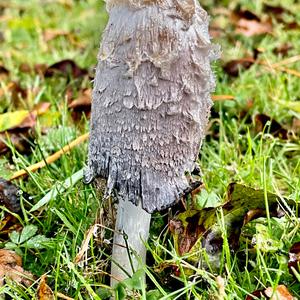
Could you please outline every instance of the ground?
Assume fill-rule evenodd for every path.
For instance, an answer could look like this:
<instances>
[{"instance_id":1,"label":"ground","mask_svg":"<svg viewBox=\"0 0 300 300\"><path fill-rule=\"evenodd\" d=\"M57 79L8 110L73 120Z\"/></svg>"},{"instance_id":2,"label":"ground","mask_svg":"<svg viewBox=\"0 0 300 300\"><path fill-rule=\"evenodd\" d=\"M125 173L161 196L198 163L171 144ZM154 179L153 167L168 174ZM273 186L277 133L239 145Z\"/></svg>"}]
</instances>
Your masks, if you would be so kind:
<instances>
[{"instance_id":1,"label":"ground","mask_svg":"<svg viewBox=\"0 0 300 300\"><path fill-rule=\"evenodd\" d=\"M276 1L248 0L221 1L206 0L201 3L211 16L211 33L214 42L222 46L222 58L213 65L217 80L214 105L206 139L199 156L203 185L171 210L153 214L147 264L130 280L119 285L117 291L119 299L208 299L245 299L253 292L257 298L249 296L248 299L271 298L273 291L282 300L300 297L299 250L300 237L298 211L300 188L300 145L299 141L300 125L299 79L300 75L300 6L297 0ZM16 172L45 159L72 141L88 132L88 121L90 106L90 93L101 33L107 21L104 2L95 0L52 0L12 0L0 2L0 139L0 163L1 177L10 179ZM5 294L13 299L46 299L40 284L42 274L47 274L47 284L56 296L77 299L107 299L113 291L109 288L109 276L111 231L113 216L113 199L109 202L102 202L102 184L85 186L81 180L87 156L86 140L55 161L36 171L11 181L24 191L19 205L13 196L3 201L0 196L0 250L11 249L23 258L21 266L29 277L34 276L34 282L23 280L21 286L12 275L0 289L0 294ZM142 272L147 273L147 287L139 279ZM7 183L0 182L0 193L8 189ZM8 260L5 253L0 261L1 269ZM0 272L0 282L4 275Z\"/></svg>"}]
</instances>

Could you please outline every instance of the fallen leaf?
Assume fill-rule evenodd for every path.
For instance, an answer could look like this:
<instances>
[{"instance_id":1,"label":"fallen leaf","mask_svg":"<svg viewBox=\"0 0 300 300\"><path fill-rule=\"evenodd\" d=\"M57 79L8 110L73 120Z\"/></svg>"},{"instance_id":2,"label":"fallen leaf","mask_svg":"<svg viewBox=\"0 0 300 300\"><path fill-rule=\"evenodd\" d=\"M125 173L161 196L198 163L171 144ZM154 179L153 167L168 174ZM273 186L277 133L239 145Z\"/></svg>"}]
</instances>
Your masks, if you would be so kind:
<instances>
[{"instance_id":1,"label":"fallen leaf","mask_svg":"<svg viewBox=\"0 0 300 300\"><path fill-rule=\"evenodd\" d=\"M300 242L296 242L291 248L289 252L289 259L288 264L289 270L292 275L294 275L293 269L297 271L298 272L300 272Z\"/></svg>"},{"instance_id":2,"label":"fallen leaf","mask_svg":"<svg viewBox=\"0 0 300 300\"><path fill-rule=\"evenodd\" d=\"M29 117L30 113L28 110L22 110L18 111L5 113L0 115L0 132L3 132L17 127L21 125L24 120L26 120L27 117Z\"/></svg>"},{"instance_id":3,"label":"fallen leaf","mask_svg":"<svg viewBox=\"0 0 300 300\"><path fill-rule=\"evenodd\" d=\"M92 90L90 89L85 89L81 91L76 99L72 99L72 93L69 91L67 91L67 98L71 100L68 101L70 102L68 106L72 111L72 117L74 121L78 121L82 118L82 114L85 114L86 117L89 118L91 113L91 104Z\"/></svg>"},{"instance_id":4,"label":"fallen leaf","mask_svg":"<svg viewBox=\"0 0 300 300\"><path fill-rule=\"evenodd\" d=\"M270 287L265 290L264 292L267 297L269 297L270 300L293 300L294 298L290 293L286 287L287 286L282 285L278 285L274 292L274 289Z\"/></svg>"},{"instance_id":5,"label":"fallen leaf","mask_svg":"<svg viewBox=\"0 0 300 300\"><path fill-rule=\"evenodd\" d=\"M279 23L284 24L284 28L287 29L293 30L295 29L299 29L299 23L298 25L297 21L290 21L292 22L286 20L285 16L287 16L289 17L289 19L292 17L296 18L292 11L285 7L278 5L279 6L274 6L266 4L265 4L263 9L268 15L272 15Z\"/></svg>"},{"instance_id":6,"label":"fallen leaf","mask_svg":"<svg viewBox=\"0 0 300 300\"><path fill-rule=\"evenodd\" d=\"M8 278L13 281L19 284L23 284L26 286L30 286L34 280L33 275L29 272L25 271L22 267L22 261L21 257L14 252L9 250L4 249L0 249L0 286L3 286L5 282L5 279Z\"/></svg>"},{"instance_id":7,"label":"fallen leaf","mask_svg":"<svg viewBox=\"0 0 300 300\"><path fill-rule=\"evenodd\" d=\"M260 18L255 14L252 12L248 10L234 10L234 11L230 13L230 17L232 22L234 23L238 22L240 19L255 20L259 22L260 22Z\"/></svg>"},{"instance_id":8,"label":"fallen leaf","mask_svg":"<svg viewBox=\"0 0 300 300\"><path fill-rule=\"evenodd\" d=\"M28 74L34 73L38 74L40 77L44 77L44 74L48 67L46 64L37 64L33 66L31 66L27 63L22 63L19 67L19 71L23 73L30 73Z\"/></svg>"},{"instance_id":9,"label":"fallen leaf","mask_svg":"<svg viewBox=\"0 0 300 300\"><path fill-rule=\"evenodd\" d=\"M256 300L256 298L260 298L264 296L265 296L264 291L265 290L257 290L253 292L252 291L251 295L246 295L248 296L244 299L247 300L254 300L254 298L253 298L254 296Z\"/></svg>"},{"instance_id":10,"label":"fallen leaf","mask_svg":"<svg viewBox=\"0 0 300 300\"><path fill-rule=\"evenodd\" d=\"M219 38L225 34L225 30L222 28L220 28L216 26L210 26L209 31L210 36L214 39L217 38Z\"/></svg>"},{"instance_id":11,"label":"fallen leaf","mask_svg":"<svg viewBox=\"0 0 300 300\"><path fill-rule=\"evenodd\" d=\"M58 62L48 67L45 72L45 77L51 77L55 75L56 74L63 74L64 76L69 75L75 78L83 77L84 76L88 74L88 71L79 67L73 60L67 59Z\"/></svg>"},{"instance_id":12,"label":"fallen leaf","mask_svg":"<svg viewBox=\"0 0 300 300\"><path fill-rule=\"evenodd\" d=\"M260 208L255 208L257 209L252 209L247 212L244 218L243 226L244 225L245 225L251 221L260 217L266 216L266 211Z\"/></svg>"},{"instance_id":13,"label":"fallen leaf","mask_svg":"<svg viewBox=\"0 0 300 300\"><path fill-rule=\"evenodd\" d=\"M255 62L255 59L250 57L251 58L236 59L228 62L224 65L223 70L229 75L235 77L239 76L240 72L240 71L249 69Z\"/></svg>"},{"instance_id":14,"label":"fallen leaf","mask_svg":"<svg viewBox=\"0 0 300 300\"><path fill-rule=\"evenodd\" d=\"M8 69L7 69L3 66L0 65L0 79L2 80L8 77L9 76L9 72Z\"/></svg>"},{"instance_id":15,"label":"fallen leaf","mask_svg":"<svg viewBox=\"0 0 300 300\"><path fill-rule=\"evenodd\" d=\"M21 189L10 182L2 178L0 178L0 205L3 205L13 212L17 213L18 212L20 211L20 194L22 194L22 190Z\"/></svg>"},{"instance_id":16,"label":"fallen leaf","mask_svg":"<svg viewBox=\"0 0 300 300\"><path fill-rule=\"evenodd\" d=\"M47 112L49 109L51 105L51 103L49 102L41 102L37 104L33 107L33 108L31 112L31 113L36 115L39 116Z\"/></svg>"},{"instance_id":17,"label":"fallen leaf","mask_svg":"<svg viewBox=\"0 0 300 300\"><path fill-rule=\"evenodd\" d=\"M50 287L48 286L46 282L47 276L45 275L44 274L41 278L41 280L37 291L37 295L39 300L53 300L55 299L54 294Z\"/></svg>"},{"instance_id":18,"label":"fallen leaf","mask_svg":"<svg viewBox=\"0 0 300 300\"><path fill-rule=\"evenodd\" d=\"M279 16L280 14L280 17L283 13L288 12L286 9L281 6L274 6L266 4L265 3L263 9L266 13L276 15L274 16Z\"/></svg>"},{"instance_id":19,"label":"fallen leaf","mask_svg":"<svg viewBox=\"0 0 300 300\"><path fill-rule=\"evenodd\" d=\"M5 217L1 220L0 225L0 230L1 238L5 238L7 240L12 231L21 231L23 227L21 225L16 217L10 214L5 214Z\"/></svg>"},{"instance_id":20,"label":"fallen leaf","mask_svg":"<svg viewBox=\"0 0 300 300\"><path fill-rule=\"evenodd\" d=\"M251 37L256 35L260 35L264 34L271 33L273 28L272 24L270 20L268 20L264 22L255 20L241 19L236 23L237 28L235 29L236 33L241 34L247 37Z\"/></svg>"},{"instance_id":21,"label":"fallen leaf","mask_svg":"<svg viewBox=\"0 0 300 300\"><path fill-rule=\"evenodd\" d=\"M10 94L11 104L16 108L20 107L20 105L19 105L22 101L20 100L26 99L28 95L28 91L22 88L18 82L13 81L8 84L7 89Z\"/></svg>"},{"instance_id":22,"label":"fallen leaf","mask_svg":"<svg viewBox=\"0 0 300 300\"><path fill-rule=\"evenodd\" d=\"M91 238L95 235L96 229L97 231L98 226L97 224L93 224L95 225L91 226L85 235L85 237L81 245L80 251L77 254L74 260L74 263L77 264L82 261L84 255L85 256L87 257L87 253L89 248ZM87 258L86 261L87 263Z\"/></svg>"},{"instance_id":23,"label":"fallen leaf","mask_svg":"<svg viewBox=\"0 0 300 300\"><path fill-rule=\"evenodd\" d=\"M192 254L188 257L192 261L199 261L199 247L205 248L208 256L211 260L211 267L218 267L219 255L221 255L223 242L222 235L222 231L218 223L218 207L214 208L192 209L179 214L169 222L169 228L173 236L175 248L179 255L183 255L187 253ZM226 203L218 206L223 209L224 221L228 230L228 238L231 249L233 250L237 248L239 244L239 239L245 216L250 210L265 210L265 194L263 190L257 190L250 187L235 183L231 183L228 188ZM279 199L276 194L267 193L270 215L278 217L278 203ZM191 255L196 252L195 256Z\"/></svg>"},{"instance_id":24,"label":"fallen leaf","mask_svg":"<svg viewBox=\"0 0 300 300\"><path fill-rule=\"evenodd\" d=\"M295 134L299 135L300 133L300 119L296 118L293 118L292 128L291 129Z\"/></svg>"},{"instance_id":25,"label":"fallen leaf","mask_svg":"<svg viewBox=\"0 0 300 300\"><path fill-rule=\"evenodd\" d=\"M255 123L256 131L258 132L262 132L266 129L266 131L273 135L274 137L278 137L282 139L288 139L288 130L283 127L280 123L268 116L264 114L259 114L255 116ZM266 128L266 127L267 123L271 124Z\"/></svg>"},{"instance_id":26,"label":"fallen leaf","mask_svg":"<svg viewBox=\"0 0 300 300\"><path fill-rule=\"evenodd\" d=\"M292 22L290 22L285 24L285 28L291 30L298 30L300 28L300 24L298 22L294 21Z\"/></svg>"},{"instance_id":27,"label":"fallen leaf","mask_svg":"<svg viewBox=\"0 0 300 300\"><path fill-rule=\"evenodd\" d=\"M274 54L283 56L284 57L288 55L290 50L291 50L295 47L291 44L289 43L285 43L277 47L273 50Z\"/></svg>"},{"instance_id":28,"label":"fallen leaf","mask_svg":"<svg viewBox=\"0 0 300 300\"><path fill-rule=\"evenodd\" d=\"M46 64L38 64L34 65L34 68L33 68L36 73L42 77L43 77L48 67Z\"/></svg>"},{"instance_id":29,"label":"fallen leaf","mask_svg":"<svg viewBox=\"0 0 300 300\"><path fill-rule=\"evenodd\" d=\"M86 109L86 108L90 110L91 106L91 100L92 90L90 89L86 89L82 91L81 91L79 95L76 99L72 100L68 106L69 108L78 109L76 110Z\"/></svg>"},{"instance_id":30,"label":"fallen leaf","mask_svg":"<svg viewBox=\"0 0 300 300\"><path fill-rule=\"evenodd\" d=\"M27 63L21 63L19 67L19 71L23 73L31 73L32 71L32 67Z\"/></svg>"},{"instance_id":31,"label":"fallen leaf","mask_svg":"<svg viewBox=\"0 0 300 300\"><path fill-rule=\"evenodd\" d=\"M0 114L0 133L5 131L18 129L31 128L35 126L36 122L36 117L43 114L47 112L51 104L48 102L42 102L36 105L35 105L32 111L25 110L21 110Z\"/></svg>"},{"instance_id":32,"label":"fallen leaf","mask_svg":"<svg viewBox=\"0 0 300 300\"><path fill-rule=\"evenodd\" d=\"M8 143L13 145L18 152L23 154L28 152L30 150L29 145L29 141L33 139L33 135L30 130L26 129L24 130L20 130L20 129L16 131L11 131L3 133L0 133L0 154L3 154L9 151Z\"/></svg>"}]
</instances>

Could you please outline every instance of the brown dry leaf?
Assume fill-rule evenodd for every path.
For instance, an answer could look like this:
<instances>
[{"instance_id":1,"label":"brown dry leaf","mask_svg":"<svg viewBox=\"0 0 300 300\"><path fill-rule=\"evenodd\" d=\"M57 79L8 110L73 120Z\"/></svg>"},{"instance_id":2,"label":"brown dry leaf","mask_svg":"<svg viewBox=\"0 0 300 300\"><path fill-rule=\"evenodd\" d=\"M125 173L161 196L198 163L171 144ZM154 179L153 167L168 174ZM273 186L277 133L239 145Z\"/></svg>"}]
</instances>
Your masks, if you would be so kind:
<instances>
[{"instance_id":1,"label":"brown dry leaf","mask_svg":"<svg viewBox=\"0 0 300 300\"><path fill-rule=\"evenodd\" d=\"M293 17L294 15L291 11L284 7L279 5L276 6L265 4L263 9L268 15L272 15L279 23L281 23L285 24L285 27L289 29L293 29L294 28L289 28L289 25L292 24L297 24L297 22L286 22L284 15L286 15L290 17Z\"/></svg>"},{"instance_id":2,"label":"brown dry leaf","mask_svg":"<svg viewBox=\"0 0 300 300\"><path fill-rule=\"evenodd\" d=\"M44 74L46 71L48 67L46 64L38 64L34 65L34 71L39 75L42 77L44 76Z\"/></svg>"},{"instance_id":3,"label":"brown dry leaf","mask_svg":"<svg viewBox=\"0 0 300 300\"><path fill-rule=\"evenodd\" d=\"M259 298L263 297L264 295L265 297L264 292L263 290L257 290L253 292L252 291L251 295L246 296L245 300L253 300L253 298L254 300L253 296L256 297L255 299Z\"/></svg>"},{"instance_id":4,"label":"brown dry leaf","mask_svg":"<svg viewBox=\"0 0 300 300\"><path fill-rule=\"evenodd\" d=\"M58 29L46 29L43 33L43 37L45 42L48 42L58 37L62 36L66 36L70 33L69 32L64 30Z\"/></svg>"},{"instance_id":5,"label":"brown dry leaf","mask_svg":"<svg viewBox=\"0 0 300 300\"><path fill-rule=\"evenodd\" d=\"M288 55L290 50L291 50L295 47L291 44L289 43L285 43L275 48L273 51L274 54L283 56L283 57Z\"/></svg>"},{"instance_id":6,"label":"brown dry leaf","mask_svg":"<svg viewBox=\"0 0 300 300\"><path fill-rule=\"evenodd\" d=\"M36 124L37 117L45 113L49 110L51 104L48 102L41 102L34 106L33 110L31 112L24 110L11 112L0 115L0 155L5 153L10 149L7 145L8 141L21 153L27 153L30 148L28 147L29 141L33 137L32 130Z\"/></svg>"},{"instance_id":7,"label":"brown dry leaf","mask_svg":"<svg viewBox=\"0 0 300 300\"><path fill-rule=\"evenodd\" d=\"M248 10L235 10L229 14L230 18L233 23L237 23L240 19L255 20L259 22L261 21L259 17L255 14L252 12Z\"/></svg>"},{"instance_id":8,"label":"brown dry leaf","mask_svg":"<svg viewBox=\"0 0 300 300\"><path fill-rule=\"evenodd\" d=\"M77 98L71 101L71 103L67 106L70 108L76 109L79 110L86 109L90 110L91 106L91 100L92 90L90 89L83 89L85 90L81 91Z\"/></svg>"},{"instance_id":9,"label":"brown dry leaf","mask_svg":"<svg viewBox=\"0 0 300 300\"><path fill-rule=\"evenodd\" d=\"M19 67L19 71L23 73L30 73L32 71L32 67L27 63L21 63Z\"/></svg>"},{"instance_id":10,"label":"brown dry leaf","mask_svg":"<svg viewBox=\"0 0 300 300\"><path fill-rule=\"evenodd\" d=\"M41 280L37 291L37 295L39 300L53 300L55 299L54 294L50 287L48 286L46 282L47 276L45 275L44 274L41 278Z\"/></svg>"},{"instance_id":11,"label":"brown dry leaf","mask_svg":"<svg viewBox=\"0 0 300 300\"><path fill-rule=\"evenodd\" d=\"M286 287L287 286L282 285L278 285L275 291L271 287L267 288L264 292L266 296L270 298L270 300L294 300L294 298L290 293Z\"/></svg>"},{"instance_id":12,"label":"brown dry leaf","mask_svg":"<svg viewBox=\"0 0 300 300\"><path fill-rule=\"evenodd\" d=\"M179 255L183 255L190 252L190 251L198 240L201 234L205 233L205 228L201 225L198 224L198 220L199 216L196 214L189 216L185 220L187 224L185 227L181 220L170 220L169 225L170 232L175 236L177 237L177 248Z\"/></svg>"},{"instance_id":13,"label":"brown dry leaf","mask_svg":"<svg viewBox=\"0 0 300 300\"><path fill-rule=\"evenodd\" d=\"M292 22L290 22L285 24L285 28L291 30L298 30L300 28L300 24L298 22L294 21Z\"/></svg>"},{"instance_id":14,"label":"brown dry leaf","mask_svg":"<svg viewBox=\"0 0 300 300\"><path fill-rule=\"evenodd\" d=\"M31 73L35 72L37 74L41 77L43 77L45 72L48 67L46 64L37 64L33 66L30 66L30 65L26 63L23 63L19 66L19 70L24 73Z\"/></svg>"},{"instance_id":15,"label":"brown dry leaf","mask_svg":"<svg viewBox=\"0 0 300 300\"><path fill-rule=\"evenodd\" d=\"M0 66L0 79L2 80L8 77L9 76L9 72L4 66Z\"/></svg>"},{"instance_id":16,"label":"brown dry leaf","mask_svg":"<svg viewBox=\"0 0 300 300\"><path fill-rule=\"evenodd\" d=\"M276 16L282 15L283 13L288 12L286 9L281 6L274 6L266 4L264 4L264 6L263 10L269 14L272 14Z\"/></svg>"},{"instance_id":17,"label":"brown dry leaf","mask_svg":"<svg viewBox=\"0 0 300 300\"><path fill-rule=\"evenodd\" d=\"M14 107L19 107L19 105L22 99L26 99L28 95L28 91L22 88L18 82L13 81L8 84L7 89L10 94L11 102L12 103Z\"/></svg>"},{"instance_id":18,"label":"brown dry leaf","mask_svg":"<svg viewBox=\"0 0 300 300\"><path fill-rule=\"evenodd\" d=\"M262 132L265 128L266 125L269 121L270 125L266 130L266 132L268 132L274 136L282 139L288 139L288 130L283 127L280 123L268 116L264 114L259 114L255 116L255 127L257 132Z\"/></svg>"},{"instance_id":19,"label":"brown dry leaf","mask_svg":"<svg viewBox=\"0 0 300 300\"><path fill-rule=\"evenodd\" d=\"M56 74L70 75L75 78L84 77L82 76L88 75L88 71L79 67L73 60L69 59L66 59L55 63L47 68L45 72L45 77L51 77L55 75Z\"/></svg>"},{"instance_id":20,"label":"brown dry leaf","mask_svg":"<svg viewBox=\"0 0 300 300\"><path fill-rule=\"evenodd\" d=\"M74 262L76 264L77 264L82 261L84 255L88 256L87 255L87 253L89 248L89 244L91 239L98 227L97 223L96 225L95 223L94 225L90 227L82 243L80 250L76 256ZM87 259L86 260L87 262Z\"/></svg>"},{"instance_id":21,"label":"brown dry leaf","mask_svg":"<svg viewBox=\"0 0 300 300\"><path fill-rule=\"evenodd\" d=\"M222 206L224 217L224 221L227 226L228 241L232 251L237 250L239 243L239 239L244 221L244 217L249 211L258 209L265 210L265 196L263 190L258 190L236 183L232 183L228 186L227 201L220 205L217 204L212 207L198 208L195 203L192 208L176 215L176 217L169 222L169 229L172 234L176 251L180 255L188 253L192 254L194 251L198 251L198 247L201 242L201 247L206 249L207 254L214 259L209 262L212 268L218 267L213 263L220 258L223 242L222 233L218 224L217 210ZM278 211L278 196L275 194L267 193L270 215L276 217L282 217L282 211ZM290 203L288 199L285 199L285 202ZM193 256L189 257L192 261ZM255 214L250 217L254 218ZM280 204L284 206L285 203Z\"/></svg>"},{"instance_id":22,"label":"brown dry leaf","mask_svg":"<svg viewBox=\"0 0 300 300\"><path fill-rule=\"evenodd\" d=\"M296 118L293 118L292 128L291 128L294 133L298 135L300 134L300 119Z\"/></svg>"},{"instance_id":23,"label":"brown dry leaf","mask_svg":"<svg viewBox=\"0 0 300 300\"><path fill-rule=\"evenodd\" d=\"M251 57L247 58L245 58L232 60L226 63L223 69L227 74L231 76L236 77L239 75L241 70L246 70L250 68L255 62L255 59Z\"/></svg>"},{"instance_id":24,"label":"brown dry leaf","mask_svg":"<svg viewBox=\"0 0 300 300\"><path fill-rule=\"evenodd\" d=\"M241 34L247 37L252 37L252 36L264 34L271 33L273 28L271 20L263 21L243 19L245 18L238 20L236 24L237 28L235 29L236 33Z\"/></svg>"},{"instance_id":25,"label":"brown dry leaf","mask_svg":"<svg viewBox=\"0 0 300 300\"><path fill-rule=\"evenodd\" d=\"M90 89L83 89L85 90L81 91L76 99L72 99L72 93L69 89L67 92L67 99L70 99L68 107L72 109L72 117L75 122L78 121L82 118L82 114L85 114L86 117L89 118L91 113L91 104L92 90Z\"/></svg>"},{"instance_id":26,"label":"brown dry leaf","mask_svg":"<svg viewBox=\"0 0 300 300\"><path fill-rule=\"evenodd\" d=\"M256 208L258 209L253 209L248 211L244 217L244 220L243 225L245 225L251 221L260 217L266 216L266 211L260 208Z\"/></svg>"},{"instance_id":27,"label":"brown dry leaf","mask_svg":"<svg viewBox=\"0 0 300 300\"><path fill-rule=\"evenodd\" d=\"M23 154L28 152L30 148L28 147L29 145L29 141L32 137L32 135L28 129L24 130L22 130L18 129L16 132L12 131L3 133L0 133L0 154L2 154L6 153L9 149L6 143L7 143L8 139L12 145L17 149L17 151Z\"/></svg>"},{"instance_id":28,"label":"brown dry leaf","mask_svg":"<svg viewBox=\"0 0 300 300\"><path fill-rule=\"evenodd\" d=\"M4 179L0 177L0 205L3 205L13 212L17 213L18 212L20 211L20 192L21 192L20 188L11 183L11 182Z\"/></svg>"},{"instance_id":29,"label":"brown dry leaf","mask_svg":"<svg viewBox=\"0 0 300 300\"><path fill-rule=\"evenodd\" d=\"M34 114L38 116L39 116L47 112L49 109L51 105L51 103L49 102L41 102L37 104L33 107L32 112L32 114Z\"/></svg>"},{"instance_id":30,"label":"brown dry leaf","mask_svg":"<svg viewBox=\"0 0 300 300\"><path fill-rule=\"evenodd\" d=\"M6 278L8 278L13 281L19 284L23 284L26 286L30 286L34 280L33 275L29 272L25 271L22 267L22 261L21 257L14 252L9 250L4 249L0 249L0 286L3 286L4 283Z\"/></svg>"},{"instance_id":31,"label":"brown dry leaf","mask_svg":"<svg viewBox=\"0 0 300 300\"><path fill-rule=\"evenodd\" d=\"M299 269L300 263L300 242L296 243L295 243L291 248L289 252L289 260L288 265L290 273L294 275L294 273L293 269L298 272L300 272L300 267Z\"/></svg>"},{"instance_id":32,"label":"brown dry leaf","mask_svg":"<svg viewBox=\"0 0 300 300\"><path fill-rule=\"evenodd\" d=\"M225 34L225 30L224 29L217 26L210 26L209 32L210 36L214 39L219 38Z\"/></svg>"}]
</instances>

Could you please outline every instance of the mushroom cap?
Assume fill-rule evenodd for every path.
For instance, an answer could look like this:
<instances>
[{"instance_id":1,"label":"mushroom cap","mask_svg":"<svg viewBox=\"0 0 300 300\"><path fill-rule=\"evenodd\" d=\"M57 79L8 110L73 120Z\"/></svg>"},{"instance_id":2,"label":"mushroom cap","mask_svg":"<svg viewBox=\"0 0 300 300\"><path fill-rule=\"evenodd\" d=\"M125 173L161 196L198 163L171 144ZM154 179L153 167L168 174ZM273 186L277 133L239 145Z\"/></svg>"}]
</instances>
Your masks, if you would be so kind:
<instances>
[{"instance_id":1,"label":"mushroom cap","mask_svg":"<svg viewBox=\"0 0 300 300\"><path fill-rule=\"evenodd\" d=\"M85 181L90 182L97 176L107 178L107 194L116 189L118 197L136 204L142 202L142 207L148 212L164 209L175 203L190 186L185 174L193 170L205 132L212 103L210 93L215 89L215 79L210 65L211 61L218 57L219 47L211 44L208 31L208 15L195 0L107 0L110 17L104 33L99 53L94 83L88 165L85 174Z\"/></svg>"}]
</instances>

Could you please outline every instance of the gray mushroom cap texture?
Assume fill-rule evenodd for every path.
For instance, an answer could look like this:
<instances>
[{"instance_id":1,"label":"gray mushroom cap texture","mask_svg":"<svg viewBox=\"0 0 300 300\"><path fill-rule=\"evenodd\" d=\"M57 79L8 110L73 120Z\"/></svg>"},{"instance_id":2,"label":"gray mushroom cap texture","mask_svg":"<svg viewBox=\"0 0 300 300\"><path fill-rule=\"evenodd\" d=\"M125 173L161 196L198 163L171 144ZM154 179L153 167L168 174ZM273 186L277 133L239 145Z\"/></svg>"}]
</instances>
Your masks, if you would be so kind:
<instances>
[{"instance_id":1,"label":"gray mushroom cap texture","mask_svg":"<svg viewBox=\"0 0 300 300\"><path fill-rule=\"evenodd\" d=\"M110 17L104 33L98 57L92 99L92 110L88 165L85 172L85 180L88 184L97 176L107 178L107 195L114 189L119 198L137 205L142 201L142 207L148 212L164 209L175 203L189 186L185 173L193 170L205 132L212 103L210 94L215 88L214 74L211 70L210 62L218 57L219 47L211 44L208 31L208 15L195 0L111 0L106 2Z\"/></svg>"}]
</instances>

